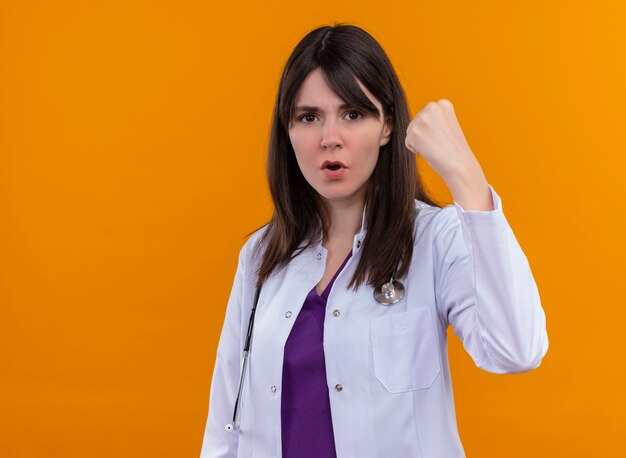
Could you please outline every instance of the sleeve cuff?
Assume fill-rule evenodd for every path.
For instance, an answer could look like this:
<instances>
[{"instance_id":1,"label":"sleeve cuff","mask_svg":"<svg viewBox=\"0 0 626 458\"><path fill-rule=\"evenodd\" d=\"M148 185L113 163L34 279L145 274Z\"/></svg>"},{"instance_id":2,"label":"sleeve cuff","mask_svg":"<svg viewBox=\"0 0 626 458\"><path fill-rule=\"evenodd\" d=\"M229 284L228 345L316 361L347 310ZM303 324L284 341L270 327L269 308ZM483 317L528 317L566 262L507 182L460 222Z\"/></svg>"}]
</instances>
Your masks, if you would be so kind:
<instances>
[{"instance_id":1,"label":"sleeve cuff","mask_svg":"<svg viewBox=\"0 0 626 458\"><path fill-rule=\"evenodd\" d=\"M491 194L494 206L494 210L481 211L477 210L466 210L458 203L454 200L454 205L457 211L459 218L469 224L491 226L500 224L504 218L501 199L490 184L488 184Z\"/></svg>"}]
</instances>

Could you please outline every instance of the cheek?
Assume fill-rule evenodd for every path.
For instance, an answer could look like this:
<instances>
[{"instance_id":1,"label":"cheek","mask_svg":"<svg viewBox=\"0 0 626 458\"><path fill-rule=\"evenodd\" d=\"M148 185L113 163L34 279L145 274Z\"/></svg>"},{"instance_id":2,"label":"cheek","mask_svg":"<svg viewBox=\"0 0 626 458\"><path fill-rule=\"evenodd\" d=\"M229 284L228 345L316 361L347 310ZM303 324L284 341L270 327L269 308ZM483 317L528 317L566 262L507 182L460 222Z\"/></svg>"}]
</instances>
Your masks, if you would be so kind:
<instances>
[{"instance_id":1,"label":"cheek","mask_svg":"<svg viewBox=\"0 0 626 458\"><path fill-rule=\"evenodd\" d=\"M302 173L306 177L314 163L315 158L313 152L310 139L308 139L304 136L300 135L290 135L289 138L296 157L296 161Z\"/></svg>"},{"instance_id":2,"label":"cheek","mask_svg":"<svg viewBox=\"0 0 626 458\"><path fill-rule=\"evenodd\" d=\"M379 138L374 132L373 134L371 130L367 132L363 132L363 134L355 137L353 145L355 150L360 152L360 155L364 161L369 162L373 161L374 163L377 160L380 148L379 142Z\"/></svg>"},{"instance_id":3,"label":"cheek","mask_svg":"<svg viewBox=\"0 0 626 458\"><path fill-rule=\"evenodd\" d=\"M309 158L314 154L316 150L316 146L315 139L310 136L304 135L298 135L290 135L290 141L295 153L298 160L306 161L308 157Z\"/></svg>"},{"instance_id":4,"label":"cheek","mask_svg":"<svg viewBox=\"0 0 626 458\"><path fill-rule=\"evenodd\" d=\"M378 161L380 146L378 137L369 133L361 137L357 145L355 145L355 151L358 151L359 158L358 161L361 170L361 174L368 177L371 175Z\"/></svg>"}]
</instances>

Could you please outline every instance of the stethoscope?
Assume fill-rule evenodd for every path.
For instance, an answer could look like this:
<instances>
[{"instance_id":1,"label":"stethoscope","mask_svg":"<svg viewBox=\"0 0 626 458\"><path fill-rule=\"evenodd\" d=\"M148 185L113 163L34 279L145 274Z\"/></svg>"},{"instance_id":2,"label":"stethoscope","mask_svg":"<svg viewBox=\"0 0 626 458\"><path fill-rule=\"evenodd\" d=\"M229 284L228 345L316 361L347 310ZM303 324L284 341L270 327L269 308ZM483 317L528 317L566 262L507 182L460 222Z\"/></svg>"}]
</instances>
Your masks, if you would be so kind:
<instances>
[{"instance_id":1,"label":"stethoscope","mask_svg":"<svg viewBox=\"0 0 626 458\"><path fill-rule=\"evenodd\" d=\"M243 351L243 358L240 373L240 378L236 400L232 419L232 423L227 424L224 428L228 431L233 431L240 428L236 422L236 418L240 399L250 346L254 319L256 309L262 286L256 288L253 305L249 321L245 345ZM399 281L393 278L397 268L397 264L389 280L379 288L374 288L373 295L376 301L382 305L388 306L396 303L401 300L404 295L405 291L404 285Z\"/></svg>"}]
</instances>

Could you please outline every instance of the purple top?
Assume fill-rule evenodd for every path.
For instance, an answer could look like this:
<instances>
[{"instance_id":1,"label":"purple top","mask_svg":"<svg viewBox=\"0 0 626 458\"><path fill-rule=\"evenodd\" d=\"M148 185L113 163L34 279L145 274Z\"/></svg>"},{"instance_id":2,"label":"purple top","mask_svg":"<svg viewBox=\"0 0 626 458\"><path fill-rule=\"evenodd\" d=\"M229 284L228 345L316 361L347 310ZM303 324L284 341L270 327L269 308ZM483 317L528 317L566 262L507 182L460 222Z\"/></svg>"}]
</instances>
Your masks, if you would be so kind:
<instances>
[{"instance_id":1,"label":"purple top","mask_svg":"<svg viewBox=\"0 0 626 458\"><path fill-rule=\"evenodd\" d=\"M351 251L320 296L314 287L309 293L295 322L285 345L284 352L281 406L282 448L282 458L336 458L336 454L324 357L323 339L324 319L327 299L334 281L352 255Z\"/></svg>"}]
</instances>

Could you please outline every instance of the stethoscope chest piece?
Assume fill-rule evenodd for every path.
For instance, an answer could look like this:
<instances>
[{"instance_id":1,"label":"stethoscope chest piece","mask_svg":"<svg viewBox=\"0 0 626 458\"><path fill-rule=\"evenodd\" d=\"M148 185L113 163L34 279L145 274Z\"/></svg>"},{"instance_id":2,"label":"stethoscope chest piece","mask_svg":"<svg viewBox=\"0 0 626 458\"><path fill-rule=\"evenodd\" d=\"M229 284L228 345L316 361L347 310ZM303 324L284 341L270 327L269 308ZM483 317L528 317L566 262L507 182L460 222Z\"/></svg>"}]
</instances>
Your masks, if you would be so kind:
<instances>
[{"instance_id":1,"label":"stethoscope chest piece","mask_svg":"<svg viewBox=\"0 0 626 458\"><path fill-rule=\"evenodd\" d=\"M374 289L374 297L377 302L383 305L390 305L396 303L402 299L404 295L405 291L404 285L400 281L392 279L386 283L380 288Z\"/></svg>"}]
</instances>

